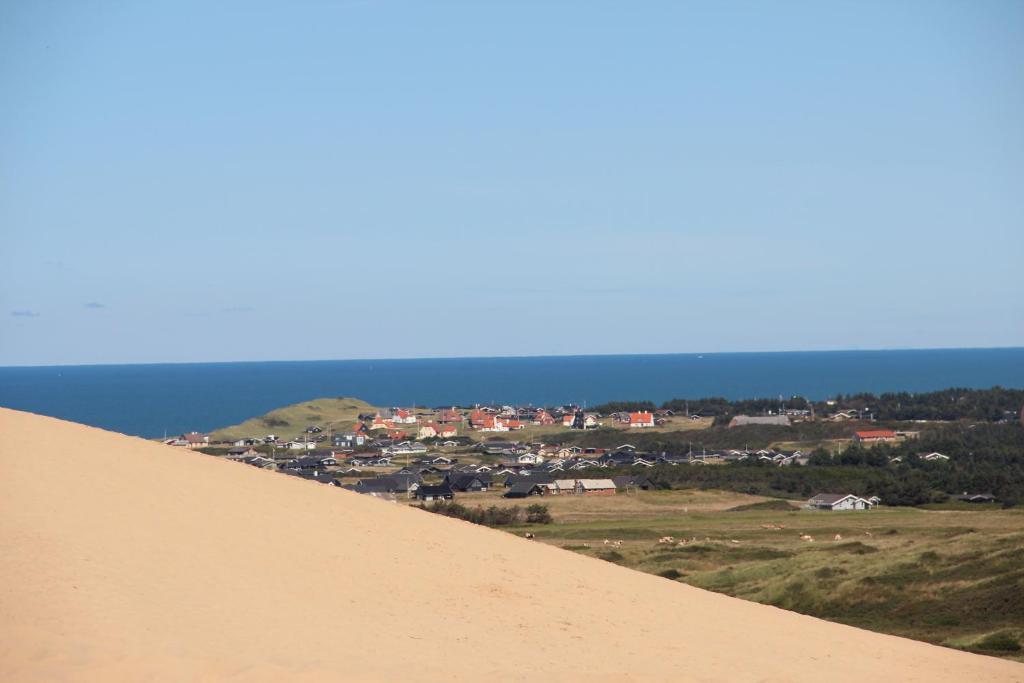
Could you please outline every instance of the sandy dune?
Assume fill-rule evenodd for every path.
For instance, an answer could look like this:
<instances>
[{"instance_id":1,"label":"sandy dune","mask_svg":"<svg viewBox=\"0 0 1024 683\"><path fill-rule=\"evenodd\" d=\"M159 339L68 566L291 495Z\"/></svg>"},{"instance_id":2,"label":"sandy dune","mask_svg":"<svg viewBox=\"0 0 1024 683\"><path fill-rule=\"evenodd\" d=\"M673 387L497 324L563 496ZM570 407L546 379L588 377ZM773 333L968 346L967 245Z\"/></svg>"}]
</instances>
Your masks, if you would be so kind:
<instances>
[{"instance_id":1,"label":"sandy dune","mask_svg":"<svg viewBox=\"0 0 1024 683\"><path fill-rule=\"evenodd\" d=\"M0 409L0 681L274 680L476 680L857 681L1024 681L1024 666L843 626L699 590L498 532L285 476L53 419Z\"/></svg>"}]
</instances>

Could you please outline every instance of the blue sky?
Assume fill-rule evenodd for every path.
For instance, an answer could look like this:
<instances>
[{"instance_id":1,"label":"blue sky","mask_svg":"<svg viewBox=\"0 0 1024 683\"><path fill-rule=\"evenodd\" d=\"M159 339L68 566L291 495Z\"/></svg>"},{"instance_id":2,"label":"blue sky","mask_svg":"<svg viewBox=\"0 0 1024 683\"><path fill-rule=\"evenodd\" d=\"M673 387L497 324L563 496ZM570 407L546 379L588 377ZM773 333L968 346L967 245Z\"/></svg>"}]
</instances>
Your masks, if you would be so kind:
<instances>
[{"instance_id":1,"label":"blue sky","mask_svg":"<svg viewBox=\"0 0 1024 683\"><path fill-rule=\"evenodd\" d=\"M1024 3L1016 2L493 2L6 2L0 11L0 365L124 362L990 346L1024 345L1021 265L1024 259Z\"/></svg>"}]
</instances>

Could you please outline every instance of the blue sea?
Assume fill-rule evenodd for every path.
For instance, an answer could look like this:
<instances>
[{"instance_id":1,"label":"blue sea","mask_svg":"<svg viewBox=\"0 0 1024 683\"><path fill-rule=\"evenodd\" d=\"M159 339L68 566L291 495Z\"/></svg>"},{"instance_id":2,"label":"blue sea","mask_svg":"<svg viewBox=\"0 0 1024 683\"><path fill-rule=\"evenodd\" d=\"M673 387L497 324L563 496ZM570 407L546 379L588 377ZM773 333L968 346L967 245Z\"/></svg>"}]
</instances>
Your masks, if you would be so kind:
<instances>
[{"instance_id":1,"label":"blue sea","mask_svg":"<svg viewBox=\"0 0 1024 683\"><path fill-rule=\"evenodd\" d=\"M26 367L0 367L0 405L63 418L121 432L148 437L225 427L288 404L321 397L359 397L376 405L429 406L489 403L549 405L573 402L594 405L613 400L653 400L721 396L732 399L799 395L816 400L853 392L926 391L950 387L1024 387L1024 348L996 349L912 350L489 358L268 362Z\"/></svg>"}]
</instances>

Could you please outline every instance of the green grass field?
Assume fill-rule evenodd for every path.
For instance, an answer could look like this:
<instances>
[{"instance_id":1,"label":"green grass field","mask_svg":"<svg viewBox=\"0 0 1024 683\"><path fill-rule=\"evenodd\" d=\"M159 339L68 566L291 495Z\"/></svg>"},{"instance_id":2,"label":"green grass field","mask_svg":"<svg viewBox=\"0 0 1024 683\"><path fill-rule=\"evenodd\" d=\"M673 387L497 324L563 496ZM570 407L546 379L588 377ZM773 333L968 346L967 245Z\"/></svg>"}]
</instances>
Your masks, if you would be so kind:
<instances>
[{"instance_id":1,"label":"green grass field","mask_svg":"<svg viewBox=\"0 0 1024 683\"><path fill-rule=\"evenodd\" d=\"M498 492L457 496L463 506L546 503L555 519L552 525L511 528L513 534L533 533L537 540L586 555L711 590L855 626L1023 661L1021 646L1024 639L1024 510L932 510L884 507L858 513L798 510L789 502L721 491L647 491L606 497L553 496L515 501L500 500ZM675 537L671 545L657 542L663 536ZM811 535L813 542L801 540L801 535Z\"/></svg>"}]
</instances>

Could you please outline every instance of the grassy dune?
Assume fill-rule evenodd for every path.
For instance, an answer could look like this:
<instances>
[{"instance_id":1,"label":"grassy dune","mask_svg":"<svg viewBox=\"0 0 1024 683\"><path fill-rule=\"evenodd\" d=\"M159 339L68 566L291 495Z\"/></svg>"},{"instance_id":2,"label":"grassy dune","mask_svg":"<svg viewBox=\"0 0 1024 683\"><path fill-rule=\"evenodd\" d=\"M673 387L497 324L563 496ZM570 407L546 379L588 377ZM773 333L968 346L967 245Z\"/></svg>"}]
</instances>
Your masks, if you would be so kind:
<instances>
[{"instance_id":1,"label":"grassy dune","mask_svg":"<svg viewBox=\"0 0 1024 683\"><path fill-rule=\"evenodd\" d=\"M692 492L642 492L619 506L602 500L591 515L581 514L579 504L547 498L556 522L549 526L528 528L538 540L622 565L730 595L868 629L1024 661L1024 515L1021 510L937 511L908 508L881 508L867 512L839 513L784 509L786 501L746 501L729 512ZM658 544L661 536L674 536L676 544ZM461 502L472 506L473 498L463 495ZM813 542L799 540L802 533L814 537ZM684 496L673 503L672 494Z\"/></svg>"},{"instance_id":2,"label":"grassy dune","mask_svg":"<svg viewBox=\"0 0 1024 683\"><path fill-rule=\"evenodd\" d=\"M331 427L335 429L350 429L360 413L369 413L379 410L364 401L352 398L323 398L295 404L274 410L262 416L250 419L238 425L223 428L210 433L213 440L229 440L252 437L261 437L272 433L288 439L298 437L309 425L317 425L326 430Z\"/></svg>"}]
</instances>

